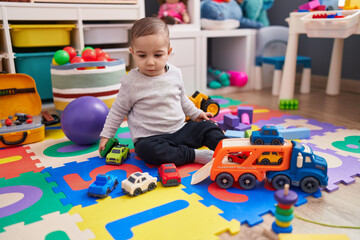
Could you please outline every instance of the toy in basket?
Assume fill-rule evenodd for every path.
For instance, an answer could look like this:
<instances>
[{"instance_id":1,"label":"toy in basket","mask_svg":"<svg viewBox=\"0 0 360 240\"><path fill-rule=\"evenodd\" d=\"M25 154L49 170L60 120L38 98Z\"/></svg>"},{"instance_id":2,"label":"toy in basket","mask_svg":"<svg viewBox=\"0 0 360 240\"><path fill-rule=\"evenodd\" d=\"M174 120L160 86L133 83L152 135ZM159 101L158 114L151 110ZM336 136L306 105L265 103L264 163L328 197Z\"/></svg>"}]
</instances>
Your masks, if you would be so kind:
<instances>
[{"instance_id":1,"label":"toy in basket","mask_svg":"<svg viewBox=\"0 0 360 240\"><path fill-rule=\"evenodd\" d=\"M0 100L1 104L0 115L0 148L32 143L43 140L45 136L45 128L41 121L42 119L40 115L42 105L40 97L37 91L34 79L28 75L24 74L0 74Z\"/></svg>"},{"instance_id":2,"label":"toy in basket","mask_svg":"<svg viewBox=\"0 0 360 240\"><path fill-rule=\"evenodd\" d=\"M109 61L85 62L63 65L51 65L51 76L54 104L56 109L60 114L71 101L82 96L93 96L100 99L110 108L115 99L121 84L120 83L120 77L126 73L124 59L112 59ZM87 70L79 70L81 69L89 69Z\"/></svg>"}]
</instances>

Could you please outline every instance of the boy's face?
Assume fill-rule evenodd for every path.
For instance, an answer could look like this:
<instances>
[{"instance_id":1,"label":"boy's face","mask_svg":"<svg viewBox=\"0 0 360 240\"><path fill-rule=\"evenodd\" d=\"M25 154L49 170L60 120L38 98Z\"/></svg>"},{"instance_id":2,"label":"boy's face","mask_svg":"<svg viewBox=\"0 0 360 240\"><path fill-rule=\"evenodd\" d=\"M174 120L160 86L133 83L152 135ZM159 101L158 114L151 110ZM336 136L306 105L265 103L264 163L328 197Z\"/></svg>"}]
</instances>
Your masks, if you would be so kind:
<instances>
[{"instance_id":1,"label":"boy's face","mask_svg":"<svg viewBox=\"0 0 360 240\"><path fill-rule=\"evenodd\" d=\"M169 46L168 40L164 34L157 34L155 35L149 35L137 38L133 41L132 45L129 49L133 56L137 66L140 72L145 75L150 77L159 76L165 73L165 66L170 54L172 50Z\"/></svg>"}]
</instances>

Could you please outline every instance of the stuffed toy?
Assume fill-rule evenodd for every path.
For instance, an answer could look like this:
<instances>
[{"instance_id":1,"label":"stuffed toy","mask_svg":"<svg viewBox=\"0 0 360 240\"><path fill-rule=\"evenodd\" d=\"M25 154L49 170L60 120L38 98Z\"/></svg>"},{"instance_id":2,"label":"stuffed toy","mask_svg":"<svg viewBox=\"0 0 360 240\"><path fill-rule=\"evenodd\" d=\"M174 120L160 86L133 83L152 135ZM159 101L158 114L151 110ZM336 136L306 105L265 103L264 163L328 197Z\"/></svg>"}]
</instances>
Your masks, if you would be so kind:
<instances>
[{"instance_id":1,"label":"stuffed toy","mask_svg":"<svg viewBox=\"0 0 360 240\"><path fill-rule=\"evenodd\" d=\"M268 10L273 6L274 0L244 0L244 1L241 5L242 10L243 8L244 13L244 17L259 22L265 26L269 26L270 24L267 15L267 10Z\"/></svg>"},{"instance_id":2,"label":"stuffed toy","mask_svg":"<svg viewBox=\"0 0 360 240\"><path fill-rule=\"evenodd\" d=\"M272 0L209 0L203 0L200 5L201 9L201 24L202 28L209 29L231 29L240 27L241 28L259 28L263 27L263 23L259 22L258 19L263 20L264 14L261 10L261 17L251 19L245 16L248 15L253 17L253 15L246 12L246 15L245 14L240 4L244 4L247 10L253 8L252 10L259 10L255 9L253 4L249 3L253 1L259 4L259 1L263 2L266 1L274 1ZM258 5L263 11L264 4Z\"/></svg>"},{"instance_id":3,"label":"stuffed toy","mask_svg":"<svg viewBox=\"0 0 360 240\"><path fill-rule=\"evenodd\" d=\"M160 6L158 13L158 17L168 24L190 23L190 18L188 14L186 4L187 4L187 0L159 0Z\"/></svg>"}]
</instances>

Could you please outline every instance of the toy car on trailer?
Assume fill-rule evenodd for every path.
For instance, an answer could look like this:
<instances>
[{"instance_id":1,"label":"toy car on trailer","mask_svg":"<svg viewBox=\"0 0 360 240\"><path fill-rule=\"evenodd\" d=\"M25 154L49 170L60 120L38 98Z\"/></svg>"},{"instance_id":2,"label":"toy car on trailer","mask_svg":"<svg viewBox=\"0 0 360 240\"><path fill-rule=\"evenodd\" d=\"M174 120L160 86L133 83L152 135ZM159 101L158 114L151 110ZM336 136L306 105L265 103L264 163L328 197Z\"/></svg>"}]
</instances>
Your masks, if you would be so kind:
<instances>
[{"instance_id":1,"label":"toy car on trailer","mask_svg":"<svg viewBox=\"0 0 360 240\"><path fill-rule=\"evenodd\" d=\"M250 135L250 140L252 144L259 145L267 144L276 145L280 145L284 143L284 139L280 133L279 132L276 126L264 126L258 131L253 131L251 137Z\"/></svg>"},{"instance_id":2,"label":"toy car on trailer","mask_svg":"<svg viewBox=\"0 0 360 240\"><path fill-rule=\"evenodd\" d=\"M320 186L323 187L327 185L328 178L327 173L327 164L324 158L313 154L312 150L307 146L294 141L285 140L283 145L252 145L248 139L239 139L234 138L230 139L225 139L220 142L214 152L214 160L210 174L210 179L216 182L218 186L225 189L231 187L235 181L238 181L241 187L245 189L251 189L255 187L257 181L262 181L266 177L269 182L277 189L283 188L284 184L288 183L294 186L299 186L304 192L311 193L315 192ZM283 157L281 164L262 165L258 160L264 152L276 152ZM239 164L231 163L224 160L228 154L237 152L249 152L251 153L243 163Z\"/></svg>"},{"instance_id":3,"label":"toy car on trailer","mask_svg":"<svg viewBox=\"0 0 360 240\"><path fill-rule=\"evenodd\" d=\"M102 198L106 197L110 194L112 190L116 188L119 182L118 183L117 177L107 174L98 174L95 181L89 186L88 192L88 196L94 197L98 197Z\"/></svg>"},{"instance_id":4,"label":"toy car on trailer","mask_svg":"<svg viewBox=\"0 0 360 240\"><path fill-rule=\"evenodd\" d=\"M158 172L160 181L161 182L163 186L167 187L172 186L176 186L180 184L181 182L181 178L179 173L174 163L168 163L166 164L162 164L159 168Z\"/></svg>"},{"instance_id":5,"label":"toy car on trailer","mask_svg":"<svg viewBox=\"0 0 360 240\"><path fill-rule=\"evenodd\" d=\"M228 154L228 161L231 162L239 163L239 164L243 163L250 154L249 152L239 152L235 153L232 153Z\"/></svg>"},{"instance_id":6,"label":"toy car on trailer","mask_svg":"<svg viewBox=\"0 0 360 240\"><path fill-rule=\"evenodd\" d=\"M128 177L128 179L123 180L121 184L122 189L124 193L129 195L132 196L136 196L151 190L155 189L157 186L157 178L155 177L150 176L149 173L145 172L144 173L140 172L135 172Z\"/></svg>"}]
</instances>

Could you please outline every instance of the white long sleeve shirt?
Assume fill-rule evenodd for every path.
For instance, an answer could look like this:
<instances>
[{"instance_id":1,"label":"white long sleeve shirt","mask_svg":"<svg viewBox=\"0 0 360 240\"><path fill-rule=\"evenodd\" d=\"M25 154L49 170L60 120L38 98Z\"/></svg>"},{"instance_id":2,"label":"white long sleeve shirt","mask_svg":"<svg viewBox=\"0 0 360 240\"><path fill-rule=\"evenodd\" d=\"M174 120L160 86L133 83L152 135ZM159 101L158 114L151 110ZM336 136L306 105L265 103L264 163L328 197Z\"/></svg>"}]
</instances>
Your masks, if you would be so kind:
<instances>
[{"instance_id":1,"label":"white long sleeve shirt","mask_svg":"<svg viewBox=\"0 0 360 240\"><path fill-rule=\"evenodd\" d=\"M121 86L117 97L111 108L100 136L109 138L115 136L116 132L126 116L133 142L135 143L139 138L162 134L169 134L177 131L184 125L185 116L189 116L194 121L202 111L195 106L188 97L185 92L181 71L173 65L167 63L168 69L164 74L154 77L149 77L141 73L136 69L131 70L128 74L121 78Z\"/></svg>"}]
</instances>

